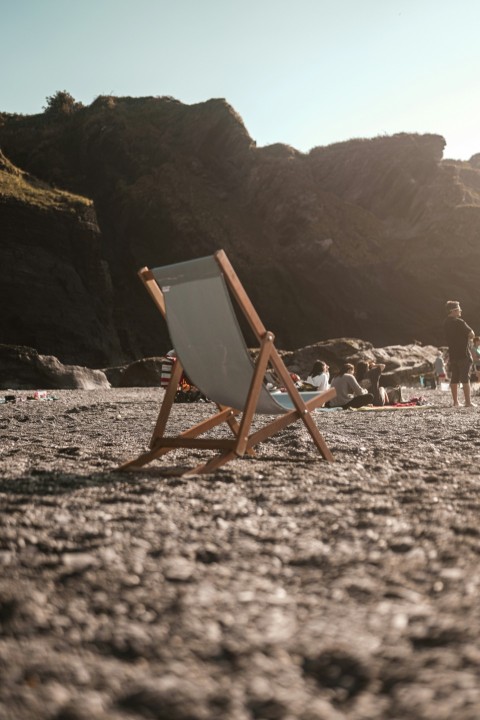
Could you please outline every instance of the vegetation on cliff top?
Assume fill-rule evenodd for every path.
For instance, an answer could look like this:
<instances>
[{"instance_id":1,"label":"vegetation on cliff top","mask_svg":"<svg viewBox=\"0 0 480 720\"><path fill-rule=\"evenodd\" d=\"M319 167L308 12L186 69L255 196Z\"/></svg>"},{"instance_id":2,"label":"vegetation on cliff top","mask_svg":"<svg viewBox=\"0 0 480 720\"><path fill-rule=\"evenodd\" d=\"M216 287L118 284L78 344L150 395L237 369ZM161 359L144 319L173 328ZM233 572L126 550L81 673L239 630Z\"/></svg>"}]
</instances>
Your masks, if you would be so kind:
<instances>
[{"instance_id":1,"label":"vegetation on cliff top","mask_svg":"<svg viewBox=\"0 0 480 720\"><path fill-rule=\"evenodd\" d=\"M53 188L48 184L21 170L11 163L0 150L0 202L13 201L29 204L43 210L58 210L75 214L81 213L87 209L93 209L93 201L85 197Z\"/></svg>"}]
</instances>

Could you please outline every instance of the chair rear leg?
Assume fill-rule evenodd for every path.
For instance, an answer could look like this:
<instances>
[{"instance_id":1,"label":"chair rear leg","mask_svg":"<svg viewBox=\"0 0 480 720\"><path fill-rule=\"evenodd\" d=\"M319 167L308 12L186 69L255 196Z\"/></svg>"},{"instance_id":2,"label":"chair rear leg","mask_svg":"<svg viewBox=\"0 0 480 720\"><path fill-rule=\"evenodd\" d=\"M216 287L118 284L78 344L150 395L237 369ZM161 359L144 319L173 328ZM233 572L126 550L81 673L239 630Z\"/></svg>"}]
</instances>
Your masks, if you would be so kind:
<instances>
[{"instance_id":1,"label":"chair rear leg","mask_svg":"<svg viewBox=\"0 0 480 720\"><path fill-rule=\"evenodd\" d=\"M175 363L169 383L165 391L165 395L162 402L150 443L150 447L153 449L156 439L163 437L177 390L183 368L178 358Z\"/></svg>"},{"instance_id":2,"label":"chair rear leg","mask_svg":"<svg viewBox=\"0 0 480 720\"><path fill-rule=\"evenodd\" d=\"M318 429L309 411L308 410L300 416L310 434L313 441L325 460L331 462L335 461L333 455L327 445L322 435Z\"/></svg>"}]
</instances>

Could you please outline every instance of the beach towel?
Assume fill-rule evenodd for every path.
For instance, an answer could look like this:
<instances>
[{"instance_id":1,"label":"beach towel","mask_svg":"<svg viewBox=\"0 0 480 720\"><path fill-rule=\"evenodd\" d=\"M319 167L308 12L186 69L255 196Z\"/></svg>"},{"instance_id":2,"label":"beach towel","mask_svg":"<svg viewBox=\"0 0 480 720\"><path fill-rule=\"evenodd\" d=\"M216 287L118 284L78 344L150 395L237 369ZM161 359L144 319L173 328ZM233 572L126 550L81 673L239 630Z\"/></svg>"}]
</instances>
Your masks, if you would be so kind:
<instances>
[{"instance_id":1,"label":"beach towel","mask_svg":"<svg viewBox=\"0 0 480 720\"><path fill-rule=\"evenodd\" d=\"M393 405L377 406L366 406L359 408L355 410L356 412L361 411L392 411L401 410L424 409L429 409L435 406L432 404L421 402L423 403L413 402L406 402L404 403L397 403Z\"/></svg>"}]
</instances>

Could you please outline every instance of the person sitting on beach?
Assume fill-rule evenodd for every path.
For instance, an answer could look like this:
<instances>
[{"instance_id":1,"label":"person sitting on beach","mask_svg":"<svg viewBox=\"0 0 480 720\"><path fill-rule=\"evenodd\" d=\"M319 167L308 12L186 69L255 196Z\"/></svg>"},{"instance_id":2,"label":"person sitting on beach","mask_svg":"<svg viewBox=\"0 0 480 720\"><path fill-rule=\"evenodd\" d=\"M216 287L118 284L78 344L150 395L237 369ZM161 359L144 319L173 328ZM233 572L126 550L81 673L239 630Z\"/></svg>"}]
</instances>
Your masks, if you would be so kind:
<instances>
[{"instance_id":1,"label":"person sitting on beach","mask_svg":"<svg viewBox=\"0 0 480 720\"><path fill-rule=\"evenodd\" d=\"M387 392L385 388L379 385L381 375L386 365L372 361L358 361L356 371L356 378L361 387L365 389L373 395L373 404L376 406L383 406L389 403Z\"/></svg>"},{"instance_id":2,"label":"person sitting on beach","mask_svg":"<svg viewBox=\"0 0 480 720\"><path fill-rule=\"evenodd\" d=\"M324 361L316 360L306 381L306 385L310 386L320 392L328 390L330 386L329 383L330 379L328 366Z\"/></svg>"},{"instance_id":3,"label":"person sitting on beach","mask_svg":"<svg viewBox=\"0 0 480 720\"><path fill-rule=\"evenodd\" d=\"M443 354L440 349L437 356L433 362L433 367L435 374L435 378L438 384L445 381L447 376L447 370L445 366L445 361L443 358ZM480 356L479 359L480 362Z\"/></svg>"},{"instance_id":4,"label":"person sitting on beach","mask_svg":"<svg viewBox=\"0 0 480 720\"><path fill-rule=\"evenodd\" d=\"M439 350L433 364L436 382L437 385L441 383L446 381L446 368L444 359L443 354L441 350ZM480 356L479 359L480 362Z\"/></svg>"},{"instance_id":5,"label":"person sitting on beach","mask_svg":"<svg viewBox=\"0 0 480 720\"><path fill-rule=\"evenodd\" d=\"M472 345L471 352L473 358L474 370L475 378L477 382L480 382L480 336L475 336L472 341Z\"/></svg>"},{"instance_id":6,"label":"person sitting on beach","mask_svg":"<svg viewBox=\"0 0 480 720\"><path fill-rule=\"evenodd\" d=\"M373 404L373 394L360 386L354 375L354 366L349 363L345 363L342 367L339 374L332 379L331 383L331 387L336 389L336 396L326 405L330 407L342 407L343 409L358 408Z\"/></svg>"}]
</instances>

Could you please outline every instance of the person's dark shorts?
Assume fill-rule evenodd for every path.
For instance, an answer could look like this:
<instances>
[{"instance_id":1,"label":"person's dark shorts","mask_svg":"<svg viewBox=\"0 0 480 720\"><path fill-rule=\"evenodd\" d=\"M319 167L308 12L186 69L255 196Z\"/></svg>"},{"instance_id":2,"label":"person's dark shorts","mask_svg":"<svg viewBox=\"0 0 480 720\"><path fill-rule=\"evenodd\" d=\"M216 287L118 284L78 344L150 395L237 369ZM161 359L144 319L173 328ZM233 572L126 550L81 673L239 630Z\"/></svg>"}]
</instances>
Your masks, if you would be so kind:
<instances>
[{"instance_id":1,"label":"person's dark shorts","mask_svg":"<svg viewBox=\"0 0 480 720\"><path fill-rule=\"evenodd\" d=\"M471 365L471 361L468 359L464 359L460 360L450 360L451 380L451 384L468 383L470 374Z\"/></svg>"}]
</instances>

